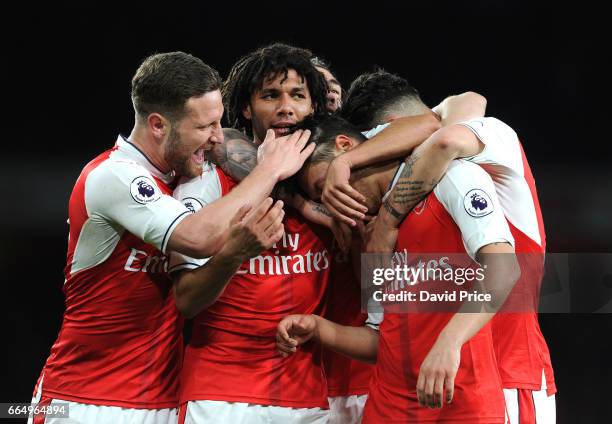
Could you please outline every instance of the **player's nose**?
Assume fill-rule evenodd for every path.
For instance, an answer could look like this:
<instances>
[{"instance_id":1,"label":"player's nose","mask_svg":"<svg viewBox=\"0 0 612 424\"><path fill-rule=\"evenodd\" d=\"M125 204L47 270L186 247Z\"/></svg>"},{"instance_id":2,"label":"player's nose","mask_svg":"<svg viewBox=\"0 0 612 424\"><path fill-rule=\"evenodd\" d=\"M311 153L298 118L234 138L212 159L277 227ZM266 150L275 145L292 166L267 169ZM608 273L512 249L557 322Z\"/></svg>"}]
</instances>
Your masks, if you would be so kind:
<instances>
[{"instance_id":1,"label":"player's nose","mask_svg":"<svg viewBox=\"0 0 612 424\"><path fill-rule=\"evenodd\" d=\"M285 94L280 97L278 106L277 113L281 115L294 115L293 100L288 94Z\"/></svg>"}]
</instances>

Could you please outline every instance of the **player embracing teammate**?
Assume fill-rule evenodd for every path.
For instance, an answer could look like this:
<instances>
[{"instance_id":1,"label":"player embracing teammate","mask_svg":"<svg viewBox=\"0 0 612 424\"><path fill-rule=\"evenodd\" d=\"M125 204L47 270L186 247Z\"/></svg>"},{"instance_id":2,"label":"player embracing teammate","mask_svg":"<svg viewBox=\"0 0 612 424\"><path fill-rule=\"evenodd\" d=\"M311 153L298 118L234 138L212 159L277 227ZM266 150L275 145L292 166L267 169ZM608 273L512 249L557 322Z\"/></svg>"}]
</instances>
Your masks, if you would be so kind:
<instances>
[{"instance_id":1,"label":"player embracing teammate","mask_svg":"<svg viewBox=\"0 0 612 424\"><path fill-rule=\"evenodd\" d=\"M364 419L368 422L460 422L503 423L506 410L513 423L554 422L554 380L545 341L538 328L536 310L512 314L473 314L385 314L383 319L372 314L368 328L359 306L352 263L358 264L358 251L462 252L508 277L495 286L511 287L518 278L513 267L487 262L487 253L544 255L545 239L533 178L515 132L499 120L478 117L478 101L444 103L431 112L414 93L383 72L359 77L347 96L344 115L363 129L394 121L369 133L368 141L348 123L327 113L331 89L309 50L276 43L247 54L235 64L223 86L216 72L195 58L180 52L148 57L134 77L132 94L137 121L132 133L86 166L69 201L71 230L66 277L67 308L62 329L35 389L36 402L70 401L75 422L171 422L292 423L359 422L371 369L349 358L376 362ZM316 201L322 198L337 219L291 187L277 185L297 171L314 150L312 161L301 172L302 189ZM180 317L177 310L194 319L193 332L183 358ZM377 214L377 219L357 234L339 222L360 221L366 212ZM232 130L221 131L221 93ZM347 360L329 352L323 367L322 345L347 356ZM344 414L355 404L354 413L329 416L328 405ZM475 191L479 200L472 211L467 196ZM348 186L351 169L369 166L369 171L357 172ZM345 251L333 246L331 228ZM402 164L390 161L414 153ZM286 203L267 198L272 191ZM35 422L53 422L51 418L34 417ZM454 401L441 407L446 395ZM416 212L409 211L426 196Z\"/></svg>"}]
</instances>

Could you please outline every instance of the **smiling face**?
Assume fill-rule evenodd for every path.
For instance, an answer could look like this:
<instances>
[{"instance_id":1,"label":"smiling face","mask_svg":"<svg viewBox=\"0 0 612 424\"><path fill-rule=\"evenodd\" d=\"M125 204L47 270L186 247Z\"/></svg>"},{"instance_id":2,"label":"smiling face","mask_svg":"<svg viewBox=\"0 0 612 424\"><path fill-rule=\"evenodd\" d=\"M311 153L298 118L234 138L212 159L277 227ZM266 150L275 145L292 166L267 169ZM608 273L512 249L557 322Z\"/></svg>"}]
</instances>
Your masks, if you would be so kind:
<instances>
[{"instance_id":1,"label":"smiling face","mask_svg":"<svg viewBox=\"0 0 612 424\"><path fill-rule=\"evenodd\" d=\"M223 114L223 105L220 91L216 90L197 97L192 97L186 103L184 116L179 120L171 124L171 128L164 151L164 158L170 167L180 175L188 177L193 177L201 175L206 151L212 149L215 144L223 142L223 135L220 122Z\"/></svg>"},{"instance_id":2,"label":"smiling face","mask_svg":"<svg viewBox=\"0 0 612 424\"><path fill-rule=\"evenodd\" d=\"M245 118L251 121L254 140L257 144L263 142L267 129L273 129L277 137L286 135L293 131L293 127L314 112L312 101L306 80L298 75L295 70L289 68L287 75L280 73L272 79L265 79L260 90L255 91L251 96L249 104L242 110Z\"/></svg>"}]
</instances>

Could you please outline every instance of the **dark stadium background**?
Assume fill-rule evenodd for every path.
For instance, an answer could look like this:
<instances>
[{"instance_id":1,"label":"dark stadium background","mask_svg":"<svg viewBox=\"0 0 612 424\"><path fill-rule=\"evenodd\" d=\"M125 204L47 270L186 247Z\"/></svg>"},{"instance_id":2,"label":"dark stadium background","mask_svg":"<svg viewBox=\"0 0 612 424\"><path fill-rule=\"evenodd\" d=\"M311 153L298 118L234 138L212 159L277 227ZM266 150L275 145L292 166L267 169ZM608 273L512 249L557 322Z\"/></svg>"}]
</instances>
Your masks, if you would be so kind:
<instances>
[{"instance_id":1,"label":"dark stadium background","mask_svg":"<svg viewBox=\"0 0 612 424\"><path fill-rule=\"evenodd\" d=\"M74 182L85 162L112 145L118 133L129 134L134 120L129 94L130 78L142 59L153 52L184 50L202 58L225 76L232 63L242 54L271 41L280 40L306 47L330 61L338 78L346 87L357 74L378 64L409 79L420 91L425 102L433 106L448 94L474 89L488 97L488 115L500 117L516 129L523 142L537 182L551 252L612 252L612 173L607 152L609 103L604 93L610 76L603 68L608 27L601 12L585 3L567 5L495 0L445 3L376 1L373 5L327 1L323 3L234 2L216 6L207 1L184 5L175 2L134 5L90 1L79 3L56 2L41 6L24 2L2 16L4 132L1 175L4 199L0 212L2 226L1 271L4 295L0 402L27 401L59 328L63 310L62 288L67 232L67 201ZM550 347L557 380L558 423L612 423L609 404L612 315L566 313L541 315L541 325ZM576 279L573 284L595 292L606 301L612 300L611 275L603 279Z\"/></svg>"}]
</instances>

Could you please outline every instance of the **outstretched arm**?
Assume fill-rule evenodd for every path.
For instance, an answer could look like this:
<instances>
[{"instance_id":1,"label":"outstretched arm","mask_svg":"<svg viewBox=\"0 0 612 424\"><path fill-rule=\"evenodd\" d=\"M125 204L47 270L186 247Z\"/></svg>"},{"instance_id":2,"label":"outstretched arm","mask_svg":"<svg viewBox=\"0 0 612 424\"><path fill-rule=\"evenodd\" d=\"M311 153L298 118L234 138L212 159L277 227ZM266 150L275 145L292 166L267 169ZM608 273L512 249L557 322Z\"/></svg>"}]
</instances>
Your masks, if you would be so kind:
<instances>
[{"instance_id":1,"label":"outstretched arm","mask_svg":"<svg viewBox=\"0 0 612 424\"><path fill-rule=\"evenodd\" d=\"M298 131L288 136L276 138L274 132L269 130L265 140L257 149L257 165L248 176L237 187L224 197L204 207L196 213L189 216L179 223L171 235L168 245L170 250L177 251L195 258L212 256L220 250L227 238L230 219L238 209L244 205L258 205L271 193L276 183L289 177L297 172L314 149L314 144L306 145L310 135L310 131Z\"/></svg>"},{"instance_id":2,"label":"outstretched arm","mask_svg":"<svg viewBox=\"0 0 612 424\"><path fill-rule=\"evenodd\" d=\"M299 346L312 339L320 343L327 348L351 358L365 362L372 363L376 361L378 346L378 331L366 326L361 327L345 326L337 324L316 315L291 315L284 318L279 324L277 330L277 349L281 355L286 356L295 352Z\"/></svg>"}]
</instances>

